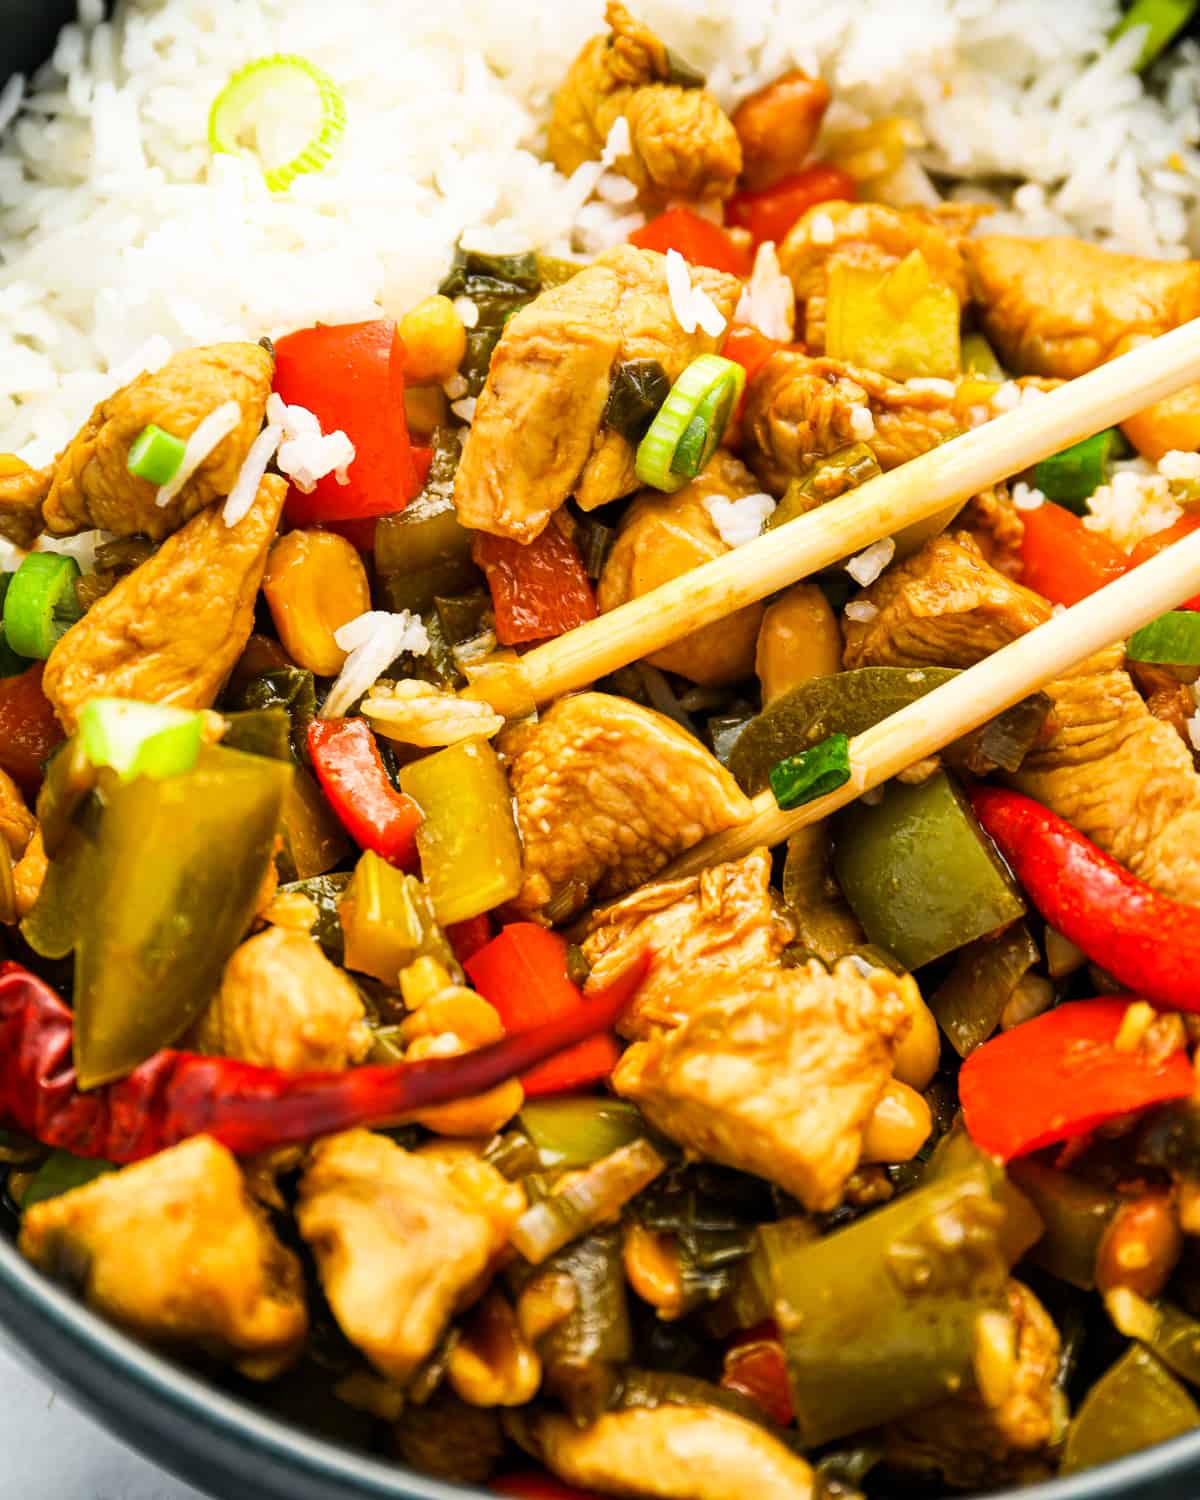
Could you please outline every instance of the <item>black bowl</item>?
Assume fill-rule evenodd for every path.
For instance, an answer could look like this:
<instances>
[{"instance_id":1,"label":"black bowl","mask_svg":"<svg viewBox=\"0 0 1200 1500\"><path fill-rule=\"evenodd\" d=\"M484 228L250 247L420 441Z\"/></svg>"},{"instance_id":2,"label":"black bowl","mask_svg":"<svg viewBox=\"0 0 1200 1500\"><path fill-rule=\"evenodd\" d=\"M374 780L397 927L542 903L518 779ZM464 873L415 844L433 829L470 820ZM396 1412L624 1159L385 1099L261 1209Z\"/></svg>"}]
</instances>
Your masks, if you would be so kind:
<instances>
[{"instance_id":1,"label":"black bowl","mask_svg":"<svg viewBox=\"0 0 1200 1500\"><path fill-rule=\"evenodd\" d=\"M222 1500L375 1500L452 1500L466 1496L487 1497L488 1492L448 1483L314 1436L231 1395L118 1331L33 1269L18 1253L8 1233L0 1225L0 1325L28 1359L114 1434L166 1469ZM1200 1429L1100 1469L1020 1490L1021 1500L1180 1500L1200 1484ZM31 71L50 51L58 28L73 17L76 0L0 0L0 86L11 71Z\"/></svg>"}]
</instances>

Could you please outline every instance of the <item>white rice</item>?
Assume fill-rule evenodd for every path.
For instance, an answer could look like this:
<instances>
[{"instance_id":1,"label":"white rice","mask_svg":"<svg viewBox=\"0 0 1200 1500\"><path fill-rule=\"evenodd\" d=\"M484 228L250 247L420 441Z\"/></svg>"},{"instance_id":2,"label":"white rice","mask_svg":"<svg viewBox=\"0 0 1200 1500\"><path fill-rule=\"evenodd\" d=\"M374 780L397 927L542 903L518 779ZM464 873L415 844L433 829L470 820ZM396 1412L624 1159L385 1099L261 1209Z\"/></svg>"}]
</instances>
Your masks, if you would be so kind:
<instances>
[{"instance_id":1,"label":"white rice","mask_svg":"<svg viewBox=\"0 0 1200 1500\"><path fill-rule=\"evenodd\" d=\"M538 156L549 97L583 40L601 28L602 0L411 0L399 8L352 0L119 0L115 22L101 22L98 0L80 0L80 22L63 30L52 60L28 87L12 82L0 97L0 123L17 111L0 148L0 447L39 462L53 454L154 338L173 350L213 339L274 334L311 323L398 314L435 287L462 230L480 248L593 253L643 222L618 171L621 141L568 181ZM638 0L637 12L701 69L726 107L793 64L821 73L835 93L829 128L844 128L886 113L911 117L928 142L914 166L965 181L985 176L1001 209L989 227L1035 233L1077 231L1135 252L1184 256L1200 228L1200 47L1187 42L1146 87L1130 67L1139 38L1106 44L1118 0L854 0ZM210 103L238 66L278 50L312 56L340 85L347 101L348 131L332 166L272 195L253 160L209 155L205 128ZM303 136L307 101L276 119L272 132Z\"/></svg>"},{"instance_id":2,"label":"white rice","mask_svg":"<svg viewBox=\"0 0 1200 1500\"><path fill-rule=\"evenodd\" d=\"M760 535L766 522L776 509L776 499L765 493L755 493L734 499L719 495L705 496L703 503L717 531L729 547L735 548L754 540Z\"/></svg>"},{"instance_id":3,"label":"white rice","mask_svg":"<svg viewBox=\"0 0 1200 1500\"><path fill-rule=\"evenodd\" d=\"M872 544L851 558L845 565L845 569L852 579L862 587L867 587L877 579L892 560L896 549L894 540L889 536Z\"/></svg>"},{"instance_id":4,"label":"white rice","mask_svg":"<svg viewBox=\"0 0 1200 1500\"><path fill-rule=\"evenodd\" d=\"M1173 525L1184 513L1172 494L1170 477L1188 478L1186 471L1195 455L1174 452L1164 456L1157 466L1142 458L1114 464L1109 483L1097 489L1087 502L1090 513L1084 520L1086 528L1103 534L1123 550L1130 551L1142 541Z\"/></svg>"},{"instance_id":5,"label":"white rice","mask_svg":"<svg viewBox=\"0 0 1200 1500\"><path fill-rule=\"evenodd\" d=\"M335 631L334 638L338 646L349 654L321 709L321 718L342 716L369 690L397 657L407 652L423 656L429 649L429 638L421 619L407 611L396 613L369 611L353 619Z\"/></svg>"}]
</instances>

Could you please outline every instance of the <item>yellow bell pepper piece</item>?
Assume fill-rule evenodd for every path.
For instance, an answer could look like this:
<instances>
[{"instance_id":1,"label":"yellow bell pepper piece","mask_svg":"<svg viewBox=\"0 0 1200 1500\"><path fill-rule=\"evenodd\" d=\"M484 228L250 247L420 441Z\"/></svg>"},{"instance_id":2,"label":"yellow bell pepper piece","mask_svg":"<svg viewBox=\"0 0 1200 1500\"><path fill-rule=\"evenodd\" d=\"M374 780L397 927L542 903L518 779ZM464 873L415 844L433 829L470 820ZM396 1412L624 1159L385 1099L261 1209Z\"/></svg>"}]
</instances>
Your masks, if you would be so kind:
<instances>
[{"instance_id":1,"label":"yellow bell pepper piece","mask_svg":"<svg viewBox=\"0 0 1200 1500\"><path fill-rule=\"evenodd\" d=\"M463 922L517 896L522 882L521 846L512 810L510 789L498 756L485 739L469 739L416 761L400 770L401 789L416 800L425 816L415 835L423 874L439 923Z\"/></svg>"},{"instance_id":2,"label":"yellow bell pepper piece","mask_svg":"<svg viewBox=\"0 0 1200 1500\"><path fill-rule=\"evenodd\" d=\"M336 676L347 658L334 639L334 631L371 608L368 579L360 557L350 542L336 533L313 530L295 530L280 538L271 549L262 586L280 640L294 662L320 676Z\"/></svg>"},{"instance_id":3,"label":"yellow bell pepper piece","mask_svg":"<svg viewBox=\"0 0 1200 1500\"><path fill-rule=\"evenodd\" d=\"M959 303L952 289L930 278L928 266L920 252L915 251L892 270L880 270L836 260L830 266L826 330L826 352L832 357L901 381L917 377L955 379L960 372Z\"/></svg>"},{"instance_id":4,"label":"yellow bell pepper piece","mask_svg":"<svg viewBox=\"0 0 1200 1500\"><path fill-rule=\"evenodd\" d=\"M421 957L434 957L451 970L457 970L457 964L436 919L428 892L417 877L401 872L372 851L363 852L353 877L337 907L343 933L346 968L369 974L393 986L399 983L401 972Z\"/></svg>"}]
</instances>

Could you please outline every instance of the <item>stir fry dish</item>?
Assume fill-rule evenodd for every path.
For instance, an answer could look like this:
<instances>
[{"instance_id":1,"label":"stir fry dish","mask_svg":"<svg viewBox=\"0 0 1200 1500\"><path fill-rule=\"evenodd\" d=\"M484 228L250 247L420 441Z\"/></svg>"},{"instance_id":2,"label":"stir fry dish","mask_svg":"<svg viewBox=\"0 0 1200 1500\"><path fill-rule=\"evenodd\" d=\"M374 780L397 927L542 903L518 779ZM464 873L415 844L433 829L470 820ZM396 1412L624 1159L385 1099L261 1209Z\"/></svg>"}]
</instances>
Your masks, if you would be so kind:
<instances>
[{"instance_id":1,"label":"stir fry dish","mask_svg":"<svg viewBox=\"0 0 1200 1500\"><path fill-rule=\"evenodd\" d=\"M5 1209L23 1255L108 1320L290 1421L428 1472L518 1496L807 1497L981 1491L1076 1472L1200 1426L1200 712L1200 598L1162 616L780 846L679 873L679 856L748 822L763 794L794 809L849 781L848 742L1200 527L1200 384L829 568L547 700L521 672L524 654L613 612L1200 314L1200 261L1139 259L1075 239L992 234L983 202L905 200L905 122L824 131L830 89L797 69L725 112L696 71L614 0L558 88L546 146L559 171L619 177L646 217L625 244L571 259L460 246L438 289L403 314L186 349L115 390L45 468L0 456L0 525L11 564L0 580L0 1149ZM216 147L233 150L253 67L214 106ZM272 188L320 167L329 139Z\"/></svg>"}]
</instances>

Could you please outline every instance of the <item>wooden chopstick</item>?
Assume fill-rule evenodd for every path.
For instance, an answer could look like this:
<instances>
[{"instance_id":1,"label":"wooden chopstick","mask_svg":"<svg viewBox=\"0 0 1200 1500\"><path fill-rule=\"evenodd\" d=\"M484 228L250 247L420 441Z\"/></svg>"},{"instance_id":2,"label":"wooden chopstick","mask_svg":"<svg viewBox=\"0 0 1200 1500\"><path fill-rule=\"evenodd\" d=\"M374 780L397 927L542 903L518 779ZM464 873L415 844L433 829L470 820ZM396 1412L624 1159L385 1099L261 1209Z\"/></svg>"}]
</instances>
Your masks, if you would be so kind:
<instances>
[{"instance_id":1,"label":"wooden chopstick","mask_svg":"<svg viewBox=\"0 0 1200 1500\"><path fill-rule=\"evenodd\" d=\"M817 571L939 513L1059 450L1118 422L1200 378L1200 319L1196 319L859 487L853 491L538 647L467 691L509 714L584 686Z\"/></svg>"},{"instance_id":2,"label":"wooden chopstick","mask_svg":"<svg viewBox=\"0 0 1200 1500\"><path fill-rule=\"evenodd\" d=\"M666 880L693 873L717 863L739 858L759 846L774 846L799 829L821 819L983 723L1105 647L1121 639L1200 590L1200 535L1199 531L1175 543L1151 560L1052 618L850 741L851 780L833 793L789 811L779 809L769 788L753 800L753 819L695 845L655 879Z\"/></svg>"}]
</instances>

